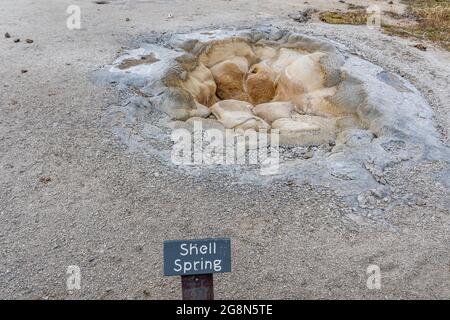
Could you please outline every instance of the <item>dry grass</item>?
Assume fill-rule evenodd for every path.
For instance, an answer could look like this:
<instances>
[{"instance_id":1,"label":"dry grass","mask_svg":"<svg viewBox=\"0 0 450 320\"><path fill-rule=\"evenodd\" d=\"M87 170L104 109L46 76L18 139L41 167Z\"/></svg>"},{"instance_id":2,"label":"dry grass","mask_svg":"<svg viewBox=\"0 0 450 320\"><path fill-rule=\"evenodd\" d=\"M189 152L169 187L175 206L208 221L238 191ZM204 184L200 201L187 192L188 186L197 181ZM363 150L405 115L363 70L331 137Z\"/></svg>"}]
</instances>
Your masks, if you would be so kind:
<instances>
[{"instance_id":1,"label":"dry grass","mask_svg":"<svg viewBox=\"0 0 450 320\"><path fill-rule=\"evenodd\" d=\"M357 11L341 12L327 11L320 13L319 17L321 21L332 24L342 24L361 25L366 24L368 16L365 10L358 10Z\"/></svg>"},{"instance_id":2,"label":"dry grass","mask_svg":"<svg viewBox=\"0 0 450 320\"><path fill-rule=\"evenodd\" d=\"M407 0L403 2L408 4L408 15L417 22L415 25L407 26L401 26L383 25L384 29L389 33L404 36L411 36L420 39L433 41L438 43L448 50L450 50L450 0Z\"/></svg>"},{"instance_id":3,"label":"dry grass","mask_svg":"<svg viewBox=\"0 0 450 320\"><path fill-rule=\"evenodd\" d=\"M434 41L450 51L450 0L403 0L402 2L407 4L407 13L402 15L392 12L383 13L393 19L401 19L408 18L412 19L414 23L409 24L393 25L382 20L382 28L389 34L408 37L413 37L418 39ZM368 16L365 10L359 9L346 12L330 11L321 12L319 16L321 21L332 24L340 24L361 25L366 24Z\"/></svg>"},{"instance_id":4,"label":"dry grass","mask_svg":"<svg viewBox=\"0 0 450 320\"><path fill-rule=\"evenodd\" d=\"M387 12L385 14L394 19L399 19L408 18L412 19L415 23L404 25L393 25L383 21L382 24L384 30L389 34L417 38L417 39L434 41L450 51L450 0L404 0L403 3L407 4L407 13L403 15ZM327 11L320 13L319 17L321 21L332 24L340 24L361 25L366 24L368 15L365 10L360 9L346 12Z\"/></svg>"}]
</instances>

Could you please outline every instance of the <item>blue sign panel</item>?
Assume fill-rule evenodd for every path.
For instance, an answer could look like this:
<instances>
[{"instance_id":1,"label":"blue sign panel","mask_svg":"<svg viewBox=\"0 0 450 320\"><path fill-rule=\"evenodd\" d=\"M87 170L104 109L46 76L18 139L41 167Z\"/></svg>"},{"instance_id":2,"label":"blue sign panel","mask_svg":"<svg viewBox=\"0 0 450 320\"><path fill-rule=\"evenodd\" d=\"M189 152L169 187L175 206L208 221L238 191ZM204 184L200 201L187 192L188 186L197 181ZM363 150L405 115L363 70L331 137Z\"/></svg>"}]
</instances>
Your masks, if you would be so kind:
<instances>
[{"instance_id":1,"label":"blue sign panel","mask_svg":"<svg viewBox=\"0 0 450 320\"><path fill-rule=\"evenodd\" d=\"M214 273L231 272L231 240L228 238L219 238L215 239L187 240L176 240L164 241L164 276L186 275L207 274Z\"/></svg>"}]
</instances>

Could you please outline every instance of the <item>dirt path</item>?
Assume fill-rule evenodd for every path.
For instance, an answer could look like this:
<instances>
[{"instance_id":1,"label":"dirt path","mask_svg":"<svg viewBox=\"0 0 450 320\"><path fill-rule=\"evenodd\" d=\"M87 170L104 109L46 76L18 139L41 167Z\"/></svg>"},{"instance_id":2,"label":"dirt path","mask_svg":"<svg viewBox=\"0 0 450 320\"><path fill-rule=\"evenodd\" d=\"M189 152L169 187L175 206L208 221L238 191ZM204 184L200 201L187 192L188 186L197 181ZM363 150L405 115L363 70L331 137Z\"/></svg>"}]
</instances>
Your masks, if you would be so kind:
<instances>
[{"instance_id":1,"label":"dirt path","mask_svg":"<svg viewBox=\"0 0 450 320\"><path fill-rule=\"evenodd\" d=\"M413 41L390 37L364 27L295 23L288 15L307 6L296 1L215 1L137 1L132 7L124 7L116 1L101 6L86 0L76 2L82 9L82 30L66 29L67 7L75 3L70 0L2 0L0 12L0 176L0 298L88 299L97 298L176 299L180 297L180 279L162 277L162 241L168 239L220 236L232 237L233 244L233 273L217 276L216 298L450 298L450 212L450 171L443 163L423 163L412 167L401 163L384 173L394 189L392 205L384 213L388 228L376 224L348 208L330 189L279 183L264 187L238 184L235 180L214 174L201 177L180 176L155 159L127 151L101 121L108 104L119 103L114 90L94 86L89 80L93 71L112 61L134 36L156 31L245 26L268 23L327 38L346 46L348 50L407 78L427 97L436 115L436 124L447 144L450 121L448 83L450 76L449 54L433 47L424 52L412 47ZM82 273L82 289L71 294L66 290L66 268L70 265L79 265ZM382 275L382 289L370 291L366 286L366 268L372 264L380 265ZM325 1L313 1L319 7L330 3ZM5 32L11 33L9 39L2 37Z\"/></svg>"}]
</instances>

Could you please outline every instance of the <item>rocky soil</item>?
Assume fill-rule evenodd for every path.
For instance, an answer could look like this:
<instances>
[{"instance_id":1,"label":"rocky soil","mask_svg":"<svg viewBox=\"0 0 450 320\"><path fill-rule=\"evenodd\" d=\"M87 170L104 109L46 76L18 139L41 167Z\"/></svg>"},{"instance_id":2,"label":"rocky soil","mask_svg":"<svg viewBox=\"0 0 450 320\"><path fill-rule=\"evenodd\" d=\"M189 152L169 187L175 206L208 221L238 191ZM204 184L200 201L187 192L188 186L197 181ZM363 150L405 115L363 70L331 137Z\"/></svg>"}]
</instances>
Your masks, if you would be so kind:
<instances>
[{"instance_id":1,"label":"rocky soil","mask_svg":"<svg viewBox=\"0 0 450 320\"><path fill-rule=\"evenodd\" d=\"M110 63L135 42L153 32L187 32L203 28L214 29L271 25L327 39L348 52L371 62L410 81L428 101L434 113L433 123L443 145L449 146L450 109L449 102L450 54L428 43L426 52L415 47L416 41L388 36L365 26L328 25L315 21L299 23L288 16L306 8L329 9L330 1L314 1L314 5L296 1L204 1L113 1L100 5L88 0L70 1L3 0L0 12L0 177L0 299L180 299L180 279L162 277L162 241L169 239L226 236L233 240L233 272L216 276L216 297L220 299L255 298L290 299L328 298L375 299L450 299L450 172L447 161L400 162L379 173L368 167L388 183L391 189L388 199L375 191L359 196L357 208L350 205L331 188L286 180L265 184L244 183L235 177L211 172L194 175L173 170L158 157L131 149L116 137L105 117L110 105L120 105L122 98L112 87L95 85L91 80L95 71ZM66 268L78 264L82 273L81 290L66 291ZM82 30L66 29L67 7L73 4L81 6ZM366 268L373 263L381 268L381 290L368 290ZM345 10L344 4L337 1L331 5ZM384 6L387 1L371 1Z\"/></svg>"}]
</instances>

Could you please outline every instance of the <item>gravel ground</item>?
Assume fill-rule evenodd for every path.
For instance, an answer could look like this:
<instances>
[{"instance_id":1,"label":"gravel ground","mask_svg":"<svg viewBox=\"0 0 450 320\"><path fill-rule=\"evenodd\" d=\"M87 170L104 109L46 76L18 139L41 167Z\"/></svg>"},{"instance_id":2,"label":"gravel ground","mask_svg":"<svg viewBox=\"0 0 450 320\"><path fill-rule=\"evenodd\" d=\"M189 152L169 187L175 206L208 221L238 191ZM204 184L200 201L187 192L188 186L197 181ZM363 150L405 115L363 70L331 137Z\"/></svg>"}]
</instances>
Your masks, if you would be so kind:
<instances>
[{"instance_id":1,"label":"gravel ground","mask_svg":"<svg viewBox=\"0 0 450 320\"><path fill-rule=\"evenodd\" d=\"M196 28L249 26L268 23L331 39L346 46L349 51L401 75L412 82L428 100L435 112L436 127L447 145L450 120L449 101L450 55L428 44L426 53L414 48L415 41L389 37L363 26L331 26L318 23L298 24L287 16L305 7L297 1L207 1L138 1L129 8L114 1L102 6L86 0L2 0L0 11L0 102L0 299L180 299L180 278L162 277L162 241L168 239L225 236L233 238L233 272L216 276L216 297L220 299L311 299L376 299L450 299L450 191L450 170L446 164L437 162L401 163L385 171L385 178L394 189L392 204L384 209L385 223L381 224L352 210L331 190L286 182L263 186L239 183L232 178L213 174L195 177L174 172L158 159L131 152L119 142L102 120L108 105L120 103L115 90L94 85L90 80L93 71L112 61L136 36L155 31L188 31ZM66 291L66 267L77 264L82 271L81 290ZM82 9L82 30L66 29L67 6L77 4ZM381 290L369 290L366 286L366 268L373 263L381 267ZM319 8L329 1L316 1ZM7 31L12 38L2 37Z\"/></svg>"}]
</instances>

